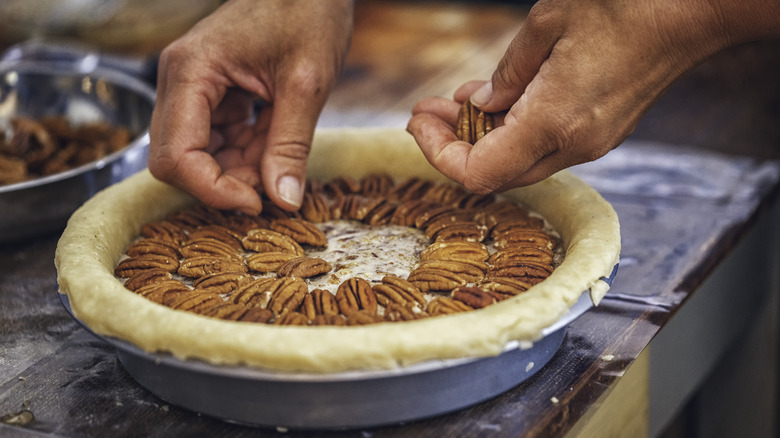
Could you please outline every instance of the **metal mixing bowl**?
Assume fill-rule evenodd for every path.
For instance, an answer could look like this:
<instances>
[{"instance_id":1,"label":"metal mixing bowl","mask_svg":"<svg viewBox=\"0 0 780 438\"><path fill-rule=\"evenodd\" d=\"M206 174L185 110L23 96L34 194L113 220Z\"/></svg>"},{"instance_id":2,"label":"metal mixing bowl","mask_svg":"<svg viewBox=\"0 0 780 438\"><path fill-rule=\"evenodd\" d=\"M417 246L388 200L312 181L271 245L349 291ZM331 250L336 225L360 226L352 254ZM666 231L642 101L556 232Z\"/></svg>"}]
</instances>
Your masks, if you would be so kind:
<instances>
[{"instance_id":1,"label":"metal mixing bowl","mask_svg":"<svg viewBox=\"0 0 780 438\"><path fill-rule=\"evenodd\" d=\"M102 68L82 62L60 63L34 61L0 62L0 122L16 115L38 118L48 116L64 116L73 124L99 121L127 127L132 134L131 141L127 147L101 159L63 172L23 182L0 186L0 244L29 239L62 230L72 212L98 191L133 174L146 167L148 156L148 129L155 98L154 88L144 82L121 72Z\"/></svg>"}]
</instances>

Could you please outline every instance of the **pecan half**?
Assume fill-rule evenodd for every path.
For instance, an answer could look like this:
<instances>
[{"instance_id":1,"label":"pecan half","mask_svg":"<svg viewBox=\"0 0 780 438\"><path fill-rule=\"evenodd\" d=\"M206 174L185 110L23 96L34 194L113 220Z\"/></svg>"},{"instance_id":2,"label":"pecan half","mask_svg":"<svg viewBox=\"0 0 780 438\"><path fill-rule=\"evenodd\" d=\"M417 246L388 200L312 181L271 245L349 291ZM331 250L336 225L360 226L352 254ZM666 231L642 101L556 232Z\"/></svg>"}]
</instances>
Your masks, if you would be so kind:
<instances>
[{"instance_id":1,"label":"pecan half","mask_svg":"<svg viewBox=\"0 0 780 438\"><path fill-rule=\"evenodd\" d=\"M127 248L126 253L128 256L133 257L139 256L145 254L155 254L173 259L177 259L181 256L178 244L171 241L153 238L143 238L133 243Z\"/></svg>"},{"instance_id":2,"label":"pecan half","mask_svg":"<svg viewBox=\"0 0 780 438\"><path fill-rule=\"evenodd\" d=\"M273 318L273 313L266 309L258 307L248 307L243 305L226 302L216 305L202 312L203 315L222 319L235 321L254 322L265 323L269 321Z\"/></svg>"},{"instance_id":3,"label":"pecan half","mask_svg":"<svg viewBox=\"0 0 780 438\"><path fill-rule=\"evenodd\" d=\"M321 258L303 257L295 257L280 265L277 271L277 275L280 277L291 277L308 278L317 276L332 271L332 266L328 262Z\"/></svg>"},{"instance_id":4,"label":"pecan half","mask_svg":"<svg viewBox=\"0 0 780 438\"><path fill-rule=\"evenodd\" d=\"M320 289L313 289L308 296L311 296L312 303L314 310L317 315L334 315L339 314L339 306L335 295L326 290Z\"/></svg>"},{"instance_id":5,"label":"pecan half","mask_svg":"<svg viewBox=\"0 0 780 438\"><path fill-rule=\"evenodd\" d=\"M157 268L153 268L151 269L146 269L139 272L126 280L123 286L132 291L136 291L144 286L158 282L169 280L173 280L173 275L169 272L165 270Z\"/></svg>"},{"instance_id":6,"label":"pecan half","mask_svg":"<svg viewBox=\"0 0 780 438\"><path fill-rule=\"evenodd\" d=\"M470 287L459 287L453 290L451 296L453 300L462 302L472 308L476 309L485 307L494 303L496 300L492 295L478 287Z\"/></svg>"},{"instance_id":7,"label":"pecan half","mask_svg":"<svg viewBox=\"0 0 780 438\"><path fill-rule=\"evenodd\" d=\"M412 283L408 281L392 275L384 276L381 282L372 286L374 292L379 303L386 306L393 303L401 305L405 307L416 306L423 309L428 301L419 289Z\"/></svg>"},{"instance_id":8,"label":"pecan half","mask_svg":"<svg viewBox=\"0 0 780 438\"><path fill-rule=\"evenodd\" d=\"M435 184L432 181L416 177L412 177L395 186L393 190L388 194L388 198L403 202L419 199Z\"/></svg>"},{"instance_id":9,"label":"pecan half","mask_svg":"<svg viewBox=\"0 0 780 438\"><path fill-rule=\"evenodd\" d=\"M360 181L348 176L340 176L342 177L337 177L325 183L323 187L324 192L332 199L338 199L344 196L351 194L359 193L361 189Z\"/></svg>"},{"instance_id":10,"label":"pecan half","mask_svg":"<svg viewBox=\"0 0 780 438\"><path fill-rule=\"evenodd\" d=\"M491 255L487 262L495 266L501 266L509 263L521 261L529 261L538 264L547 264L552 265L554 259L554 255L552 251L546 248L541 248L525 246L519 247L511 247L507 249L500 250Z\"/></svg>"},{"instance_id":11,"label":"pecan half","mask_svg":"<svg viewBox=\"0 0 780 438\"><path fill-rule=\"evenodd\" d=\"M238 288L229 297L229 301L233 303L240 304L251 307L265 307L265 306L270 294L270 290L267 286L276 279L270 278L259 278L248 283Z\"/></svg>"},{"instance_id":12,"label":"pecan half","mask_svg":"<svg viewBox=\"0 0 780 438\"><path fill-rule=\"evenodd\" d=\"M363 219L364 222L372 226L386 225L386 224L390 223L392 216L399 205L393 201L387 200L382 198L380 202L371 210L367 213Z\"/></svg>"},{"instance_id":13,"label":"pecan half","mask_svg":"<svg viewBox=\"0 0 780 438\"><path fill-rule=\"evenodd\" d=\"M448 223L443 221L438 223L434 223L425 230L426 236L435 241L440 242L461 241L478 242L482 242L486 236L487 232L487 228L472 221L461 221Z\"/></svg>"},{"instance_id":14,"label":"pecan half","mask_svg":"<svg viewBox=\"0 0 780 438\"><path fill-rule=\"evenodd\" d=\"M475 283L481 281L485 276L485 274L488 270L488 265L483 262L464 259L462 260L453 259L449 260L430 260L421 262L419 266L415 271L419 269L427 270L429 269L449 271L457 275L468 283Z\"/></svg>"},{"instance_id":15,"label":"pecan half","mask_svg":"<svg viewBox=\"0 0 780 438\"><path fill-rule=\"evenodd\" d=\"M364 196L371 197L384 197L391 192L395 184L393 178L386 174L373 174L363 177L360 182L361 184L361 191Z\"/></svg>"},{"instance_id":16,"label":"pecan half","mask_svg":"<svg viewBox=\"0 0 780 438\"><path fill-rule=\"evenodd\" d=\"M461 220L470 220L472 217L471 213L450 205L437 205L421 213L415 220L414 226L421 229L425 229L435 221L442 220L449 223Z\"/></svg>"},{"instance_id":17,"label":"pecan half","mask_svg":"<svg viewBox=\"0 0 780 438\"><path fill-rule=\"evenodd\" d=\"M517 230L502 234L500 238L494 240L494 246L498 249L504 249L512 247L526 246L530 246L539 248L554 249L555 245L553 238L543 231L539 230L528 229L526 230Z\"/></svg>"},{"instance_id":18,"label":"pecan half","mask_svg":"<svg viewBox=\"0 0 780 438\"><path fill-rule=\"evenodd\" d=\"M463 102L458 114L456 134L459 140L473 144L495 128L494 116L492 114L483 112L477 108L468 100Z\"/></svg>"},{"instance_id":19,"label":"pecan half","mask_svg":"<svg viewBox=\"0 0 780 438\"><path fill-rule=\"evenodd\" d=\"M187 311L197 313L224 302L218 294L196 291L188 291L165 300L164 304L174 309Z\"/></svg>"},{"instance_id":20,"label":"pecan half","mask_svg":"<svg viewBox=\"0 0 780 438\"><path fill-rule=\"evenodd\" d=\"M255 253L245 258L245 262L249 268L255 271L265 273L275 272L285 263L300 256L291 253L275 252L263 252L259 253Z\"/></svg>"},{"instance_id":21,"label":"pecan half","mask_svg":"<svg viewBox=\"0 0 780 438\"><path fill-rule=\"evenodd\" d=\"M458 273L453 272L449 270L429 268L418 268L410 273L408 280L423 292L447 292L459 286L465 286L468 282L463 276Z\"/></svg>"},{"instance_id":22,"label":"pecan half","mask_svg":"<svg viewBox=\"0 0 780 438\"><path fill-rule=\"evenodd\" d=\"M524 292L533 286L531 283L515 278L501 277L503 278L494 278L485 281L478 286L482 289L499 294L494 296L499 300L504 299L501 297L510 297Z\"/></svg>"},{"instance_id":23,"label":"pecan half","mask_svg":"<svg viewBox=\"0 0 780 438\"><path fill-rule=\"evenodd\" d=\"M268 220L259 216L251 216L241 213L226 216L219 224L242 236L245 235L251 231L257 229L267 228L269 224Z\"/></svg>"},{"instance_id":24,"label":"pecan half","mask_svg":"<svg viewBox=\"0 0 780 438\"><path fill-rule=\"evenodd\" d=\"M420 261L435 260L449 260L454 259L484 261L489 258L489 252L487 246L481 243L475 242L451 242L435 242L423 250L420 255Z\"/></svg>"},{"instance_id":25,"label":"pecan half","mask_svg":"<svg viewBox=\"0 0 780 438\"><path fill-rule=\"evenodd\" d=\"M290 218L278 219L273 221L269 224L270 229L277 232L290 237L298 243L312 246L322 248L326 247L328 242L326 235L315 225L305 220Z\"/></svg>"},{"instance_id":26,"label":"pecan half","mask_svg":"<svg viewBox=\"0 0 780 438\"><path fill-rule=\"evenodd\" d=\"M227 272L220 272L207 275L199 278L192 283L195 290L206 291L219 294L227 294L252 281L253 277L247 273Z\"/></svg>"},{"instance_id":27,"label":"pecan half","mask_svg":"<svg viewBox=\"0 0 780 438\"><path fill-rule=\"evenodd\" d=\"M552 267L548 265L538 265L531 263L518 263L512 265L500 267L491 267L486 275L486 279L501 278L501 277L518 278L533 284L535 284L543 280L549 276L552 271Z\"/></svg>"},{"instance_id":28,"label":"pecan half","mask_svg":"<svg viewBox=\"0 0 780 438\"><path fill-rule=\"evenodd\" d=\"M436 298L429 303L426 309L427 313L432 316L437 316L469 311L474 309L462 302L448 297L441 296Z\"/></svg>"},{"instance_id":29,"label":"pecan half","mask_svg":"<svg viewBox=\"0 0 780 438\"><path fill-rule=\"evenodd\" d=\"M316 223L325 222L331 220L331 211L327 199L324 194L315 192L305 192L300 210L303 217L307 220Z\"/></svg>"},{"instance_id":30,"label":"pecan half","mask_svg":"<svg viewBox=\"0 0 780 438\"><path fill-rule=\"evenodd\" d=\"M220 258L231 258L240 259L239 254L235 247L228 244L223 241L212 238L201 237L193 240L189 240L182 245L180 250L181 254L184 258L191 258L205 256Z\"/></svg>"},{"instance_id":31,"label":"pecan half","mask_svg":"<svg viewBox=\"0 0 780 438\"><path fill-rule=\"evenodd\" d=\"M356 311L352 313L347 316L347 325L366 325L384 322L385 320L383 317L374 312L368 310L362 309Z\"/></svg>"},{"instance_id":32,"label":"pecan half","mask_svg":"<svg viewBox=\"0 0 780 438\"><path fill-rule=\"evenodd\" d=\"M361 310L376 313L378 309L378 305L376 297L368 281L357 277L353 277L345 281L337 288L336 299L341 313L349 317L351 314Z\"/></svg>"},{"instance_id":33,"label":"pecan half","mask_svg":"<svg viewBox=\"0 0 780 438\"><path fill-rule=\"evenodd\" d=\"M513 220L517 218L523 218L528 217L528 211L524 208L508 200L501 200L486 205L474 214L474 220L481 224L486 226L491 229L501 221Z\"/></svg>"},{"instance_id":34,"label":"pecan half","mask_svg":"<svg viewBox=\"0 0 780 438\"><path fill-rule=\"evenodd\" d=\"M409 200L405 201L398 206L393 213L390 220L390 224L395 225L411 227L415 225L418 217L431 209L439 206L439 204L424 200L418 198L418 199Z\"/></svg>"},{"instance_id":35,"label":"pecan half","mask_svg":"<svg viewBox=\"0 0 780 438\"><path fill-rule=\"evenodd\" d=\"M429 315L426 313L416 308L406 306L396 303L390 303L385 307L384 318L388 321L409 321L423 318Z\"/></svg>"},{"instance_id":36,"label":"pecan half","mask_svg":"<svg viewBox=\"0 0 780 438\"><path fill-rule=\"evenodd\" d=\"M303 314L295 311L291 311L283 314L274 320L273 324L280 325L286 325L305 326L309 324L309 319Z\"/></svg>"},{"instance_id":37,"label":"pecan half","mask_svg":"<svg viewBox=\"0 0 780 438\"><path fill-rule=\"evenodd\" d=\"M164 281L156 282L142 287L135 291L138 294L152 301L160 304L164 304L173 297L190 291L189 287L185 284L176 280L166 280Z\"/></svg>"},{"instance_id":38,"label":"pecan half","mask_svg":"<svg viewBox=\"0 0 780 438\"><path fill-rule=\"evenodd\" d=\"M460 204L469 194L463 187L447 183L441 183L435 185L428 190L423 197L422 199L446 205L455 206L459 206Z\"/></svg>"},{"instance_id":39,"label":"pecan half","mask_svg":"<svg viewBox=\"0 0 780 438\"><path fill-rule=\"evenodd\" d=\"M250 231L242 241L244 248L257 252L277 252L290 253L299 256L304 256L304 251L302 247L290 237L272 230L262 229Z\"/></svg>"},{"instance_id":40,"label":"pecan half","mask_svg":"<svg viewBox=\"0 0 780 438\"><path fill-rule=\"evenodd\" d=\"M301 304L308 290L307 285L303 279L292 277L281 277L273 280L264 286L270 291L270 298L266 307L276 315L280 315L285 311L295 311Z\"/></svg>"},{"instance_id":41,"label":"pecan half","mask_svg":"<svg viewBox=\"0 0 780 438\"><path fill-rule=\"evenodd\" d=\"M222 214L219 210L212 209L201 204L200 205L187 209L172 213L166 219L167 221L172 223L184 230L191 231L196 229L201 226L211 224L217 217L221 218Z\"/></svg>"},{"instance_id":42,"label":"pecan half","mask_svg":"<svg viewBox=\"0 0 780 438\"><path fill-rule=\"evenodd\" d=\"M346 326L347 322L346 318L342 315L338 314L318 314L311 320L311 324L317 326Z\"/></svg>"},{"instance_id":43,"label":"pecan half","mask_svg":"<svg viewBox=\"0 0 780 438\"><path fill-rule=\"evenodd\" d=\"M490 234L491 238L496 239L500 238L504 235L519 230L526 230L530 229L541 230L544 226L544 220L538 217L530 217L520 218L516 217L508 220L499 220L491 230Z\"/></svg>"},{"instance_id":44,"label":"pecan half","mask_svg":"<svg viewBox=\"0 0 780 438\"><path fill-rule=\"evenodd\" d=\"M154 238L162 240L166 240L180 244L184 242L187 238L185 232L178 226L168 221L159 221L157 222L152 222L144 224L141 229L141 236L149 238Z\"/></svg>"},{"instance_id":45,"label":"pecan half","mask_svg":"<svg viewBox=\"0 0 780 438\"><path fill-rule=\"evenodd\" d=\"M153 268L160 269L170 272L175 272L179 267L179 263L178 259L154 254L144 254L134 257L130 257L120 261L115 269L115 275L122 278L128 278L133 276L144 270Z\"/></svg>"},{"instance_id":46,"label":"pecan half","mask_svg":"<svg viewBox=\"0 0 780 438\"><path fill-rule=\"evenodd\" d=\"M220 241L239 251L243 249L241 242L243 236L240 234L226 227L219 225L207 225L198 228L189 234L189 240L193 241L201 239L211 239Z\"/></svg>"},{"instance_id":47,"label":"pecan half","mask_svg":"<svg viewBox=\"0 0 780 438\"><path fill-rule=\"evenodd\" d=\"M197 278L216 273L225 272L247 273L248 269L241 259L215 257L209 256L200 256L186 259L181 262L177 271L182 276L193 278Z\"/></svg>"}]
</instances>

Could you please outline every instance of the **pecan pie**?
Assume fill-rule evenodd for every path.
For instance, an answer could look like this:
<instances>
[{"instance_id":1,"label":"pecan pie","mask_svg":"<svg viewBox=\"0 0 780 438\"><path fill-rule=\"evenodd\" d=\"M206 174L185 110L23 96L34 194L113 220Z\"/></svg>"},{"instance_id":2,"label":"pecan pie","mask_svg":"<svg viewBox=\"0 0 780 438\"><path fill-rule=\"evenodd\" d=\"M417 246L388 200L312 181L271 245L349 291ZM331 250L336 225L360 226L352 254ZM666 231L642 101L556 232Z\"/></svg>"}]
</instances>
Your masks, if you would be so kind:
<instances>
[{"instance_id":1,"label":"pecan pie","mask_svg":"<svg viewBox=\"0 0 780 438\"><path fill-rule=\"evenodd\" d=\"M268 204L259 218L199 206L190 196L159 182L146 171L100 193L74 214L60 241L55 258L61 293L68 294L74 314L95 332L122 338L148 351L167 351L181 358L196 357L217 364L244 364L276 370L322 372L394 367L427 360L499 354L509 340L533 341L545 327L559 319L586 289L597 302L609 286L601 279L613 270L619 251L619 226L613 209L596 192L566 171L535 185L498 195L476 196L447 181L427 164L409 135L391 128L318 132L310 161L309 179L301 211L291 214Z\"/></svg>"}]
</instances>

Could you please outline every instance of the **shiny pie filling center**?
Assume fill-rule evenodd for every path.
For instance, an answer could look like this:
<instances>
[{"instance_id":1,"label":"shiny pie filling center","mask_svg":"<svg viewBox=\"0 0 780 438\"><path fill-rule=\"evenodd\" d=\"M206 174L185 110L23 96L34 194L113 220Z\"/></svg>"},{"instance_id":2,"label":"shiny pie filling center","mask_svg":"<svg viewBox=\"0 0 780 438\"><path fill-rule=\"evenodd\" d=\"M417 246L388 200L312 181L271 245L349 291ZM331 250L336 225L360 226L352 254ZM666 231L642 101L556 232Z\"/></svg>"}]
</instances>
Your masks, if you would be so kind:
<instances>
[{"instance_id":1,"label":"shiny pie filling center","mask_svg":"<svg viewBox=\"0 0 780 438\"><path fill-rule=\"evenodd\" d=\"M359 180L342 177L326 182L310 181L300 212L287 213L269 203L258 218L197 205L172 214L162 221L146 223L115 268L115 275L124 282L125 287L157 303L176 309L227 320L286 325L359 325L412 320L474 310L519 294L548 277L563 258L558 235L541 217L512 202L499 197L473 195L458 186L413 178L398 182L385 175L372 175Z\"/></svg>"}]
</instances>

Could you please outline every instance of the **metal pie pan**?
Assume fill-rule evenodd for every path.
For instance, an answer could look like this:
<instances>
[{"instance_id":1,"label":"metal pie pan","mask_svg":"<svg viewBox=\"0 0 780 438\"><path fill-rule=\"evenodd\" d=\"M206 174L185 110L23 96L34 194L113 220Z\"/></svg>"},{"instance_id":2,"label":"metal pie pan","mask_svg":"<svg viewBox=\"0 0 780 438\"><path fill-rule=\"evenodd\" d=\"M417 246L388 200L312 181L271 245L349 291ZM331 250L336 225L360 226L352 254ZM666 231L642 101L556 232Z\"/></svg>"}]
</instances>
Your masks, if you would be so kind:
<instances>
[{"instance_id":1,"label":"metal pie pan","mask_svg":"<svg viewBox=\"0 0 780 438\"><path fill-rule=\"evenodd\" d=\"M115 338L96 335L115 347L120 361L133 378L152 393L171 404L230 422L256 426L298 429L348 429L386 425L427 418L458 410L492 398L516 386L538 372L560 348L569 324L593 306L587 290L560 320L543 330L543 338L533 343L510 342L501 354L495 357L436 360L388 370L368 370L325 374L309 373L289 373L235 366L218 366L197 360L180 360L168 354L146 352L127 342ZM64 307L72 314L67 296L60 294ZM610 285L617 270L616 266L609 278L601 278Z\"/></svg>"}]
</instances>

